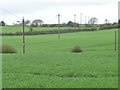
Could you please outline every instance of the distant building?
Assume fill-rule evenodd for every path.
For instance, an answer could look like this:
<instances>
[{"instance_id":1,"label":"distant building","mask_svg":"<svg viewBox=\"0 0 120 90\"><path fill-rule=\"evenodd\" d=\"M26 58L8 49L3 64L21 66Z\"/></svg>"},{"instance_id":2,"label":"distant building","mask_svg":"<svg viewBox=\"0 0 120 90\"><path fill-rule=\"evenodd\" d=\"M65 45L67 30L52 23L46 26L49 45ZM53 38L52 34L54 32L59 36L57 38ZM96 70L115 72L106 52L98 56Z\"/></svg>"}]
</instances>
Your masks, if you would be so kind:
<instances>
[{"instance_id":1,"label":"distant building","mask_svg":"<svg viewBox=\"0 0 120 90\"><path fill-rule=\"evenodd\" d=\"M36 26L42 26L43 25L43 21L39 19L36 19L32 21L32 26L38 27Z\"/></svg>"}]
</instances>

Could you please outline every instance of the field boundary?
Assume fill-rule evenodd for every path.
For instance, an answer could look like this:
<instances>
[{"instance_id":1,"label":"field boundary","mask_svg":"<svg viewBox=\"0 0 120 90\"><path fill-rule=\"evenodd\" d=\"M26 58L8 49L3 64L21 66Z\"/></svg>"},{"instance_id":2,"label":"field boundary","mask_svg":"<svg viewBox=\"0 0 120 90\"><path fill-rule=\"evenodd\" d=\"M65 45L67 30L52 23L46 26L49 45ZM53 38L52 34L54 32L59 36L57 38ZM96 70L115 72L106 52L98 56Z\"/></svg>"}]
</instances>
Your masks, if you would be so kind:
<instances>
[{"instance_id":1,"label":"field boundary","mask_svg":"<svg viewBox=\"0 0 120 90\"><path fill-rule=\"evenodd\" d=\"M48 31L29 31L25 32L25 35L43 35L54 34L58 34L58 31L58 30L50 30ZM59 32L62 33L68 33L81 32L87 32L96 31L96 29L94 28L92 29L76 29L64 30L60 30ZM20 36L24 34L21 32L16 32L14 33L0 33L0 36Z\"/></svg>"}]
</instances>

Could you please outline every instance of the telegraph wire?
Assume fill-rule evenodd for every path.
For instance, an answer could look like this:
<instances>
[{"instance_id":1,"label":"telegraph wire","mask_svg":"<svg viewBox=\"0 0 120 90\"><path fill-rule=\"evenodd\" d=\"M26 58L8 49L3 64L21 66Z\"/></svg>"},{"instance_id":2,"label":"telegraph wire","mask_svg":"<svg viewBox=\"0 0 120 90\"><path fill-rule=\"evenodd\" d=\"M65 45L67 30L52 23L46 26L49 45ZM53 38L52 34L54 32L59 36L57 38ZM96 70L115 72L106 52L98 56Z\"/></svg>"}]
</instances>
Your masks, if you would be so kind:
<instances>
[{"instance_id":1,"label":"telegraph wire","mask_svg":"<svg viewBox=\"0 0 120 90\"><path fill-rule=\"evenodd\" d=\"M2 11L8 13L6 14L10 13L8 14L14 16L17 18L22 18L18 16L12 12L9 11L5 9L2 9Z\"/></svg>"},{"instance_id":2,"label":"telegraph wire","mask_svg":"<svg viewBox=\"0 0 120 90\"><path fill-rule=\"evenodd\" d=\"M12 21L16 22L18 21L14 18L17 18L19 22L20 20L22 22L21 18L14 13L5 9L1 9L1 14L0 12L2 21L7 21L5 20L9 21ZM10 16L12 16L13 17L8 17ZM13 24L12 22L10 23ZM8 16L8 15L9 15L9 16Z\"/></svg>"}]
</instances>

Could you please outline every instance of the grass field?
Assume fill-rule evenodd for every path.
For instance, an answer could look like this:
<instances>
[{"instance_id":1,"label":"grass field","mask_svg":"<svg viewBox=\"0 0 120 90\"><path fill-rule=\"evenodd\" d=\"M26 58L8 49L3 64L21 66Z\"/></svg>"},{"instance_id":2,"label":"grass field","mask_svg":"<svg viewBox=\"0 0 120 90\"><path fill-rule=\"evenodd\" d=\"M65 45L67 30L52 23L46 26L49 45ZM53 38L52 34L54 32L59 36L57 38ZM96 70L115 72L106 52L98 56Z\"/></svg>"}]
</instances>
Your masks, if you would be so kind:
<instances>
[{"instance_id":1,"label":"grass field","mask_svg":"<svg viewBox=\"0 0 120 90\"><path fill-rule=\"evenodd\" d=\"M2 79L3 84L3 88L27 88L25 87L34 88L117 88L118 86L118 62L117 55L118 57L117 50L115 53L114 46L114 33L115 29L111 30L99 31L89 32L69 33L61 35L61 39L58 39L56 35L27 36L26 39L26 54L22 54L22 37L20 36L4 36L3 39L3 43L5 44L9 44L13 46L14 46L18 53L14 54L3 54L3 60L2 58L3 68L3 81ZM83 51L82 53L72 53L70 52L72 48L77 45L80 45Z\"/></svg>"},{"instance_id":2,"label":"grass field","mask_svg":"<svg viewBox=\"0 0 120 90\"><path fill-rule=\"evenodd\" d=\"M0 28L2 28L2 33L9 33L22 32L23 31L23 27L21 26L5 26L1 27L0 25ZM55 30L59 30L58 27L34 27L33 26L32 31L46 31ZM85 29L88 28L86 29L96 28L98 30L100 29L97 27L89 27L81 26L80 28L76 27L60 27L60 30L69 30L73 29L71 30L78 29ZM28 26L25 27L25 32L26 32L30 31L30 27Z\"/></svg>"},{"instance_id":3,"label":"grass field","mask_svg":"<svg viewBox=\"0 0 120 90\"><path fill-rule=\"evenodd\" d=\"M2 33L9 33L22 32L22 28L23 30L22 26L6 26L2 27ZM58 30L58 27L33 27L33 31L45 31L54 30ZM74 29L76 28L68 27L62 27L59 29L64 30ZM25 31L29 31L30 29L30 27L25 27Z\"/></svg>"}]
</instances>

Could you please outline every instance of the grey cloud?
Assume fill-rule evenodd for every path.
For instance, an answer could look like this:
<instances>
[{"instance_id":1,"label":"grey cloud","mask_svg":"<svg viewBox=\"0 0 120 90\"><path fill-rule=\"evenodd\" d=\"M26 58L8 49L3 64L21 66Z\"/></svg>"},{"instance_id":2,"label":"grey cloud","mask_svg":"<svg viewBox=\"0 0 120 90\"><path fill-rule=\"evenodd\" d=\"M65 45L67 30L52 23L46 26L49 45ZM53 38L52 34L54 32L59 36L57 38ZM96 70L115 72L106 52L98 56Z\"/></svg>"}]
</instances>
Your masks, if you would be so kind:
<instances>
[{"instance_id":1,"label":"grey cloud","mask_svg":"<svg viewBox=\"0 0 120 90\"><path fill-rule=\"evenodd\" d=\"M103 5L113 3L113 0L100 0L102 1L96 0L88 0L90 1L86 0L72 0L70 3L69 1L63 2L62 0L58 2L53 1L55 0L50 0L46 1L48 0L40 1L36 1L35 3L35 0L34 0L30 2L22 2L23 1L21 0L21 2L20 1L18 2L8 2L0 4L0 8L3 8L3 12L5 12L4 10L5 8L8 12L9 11L19 14L23 13L26 14L31 14L37 11L43 10L47 10L45 9L49 10L53 8L67 7L82 6L86 7L93 6ZM119 0L116 0L115 4L117 1Z\"/></svg>"}]
</instances>

